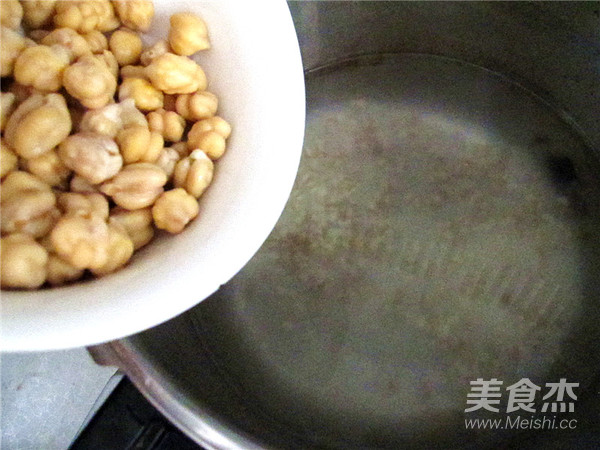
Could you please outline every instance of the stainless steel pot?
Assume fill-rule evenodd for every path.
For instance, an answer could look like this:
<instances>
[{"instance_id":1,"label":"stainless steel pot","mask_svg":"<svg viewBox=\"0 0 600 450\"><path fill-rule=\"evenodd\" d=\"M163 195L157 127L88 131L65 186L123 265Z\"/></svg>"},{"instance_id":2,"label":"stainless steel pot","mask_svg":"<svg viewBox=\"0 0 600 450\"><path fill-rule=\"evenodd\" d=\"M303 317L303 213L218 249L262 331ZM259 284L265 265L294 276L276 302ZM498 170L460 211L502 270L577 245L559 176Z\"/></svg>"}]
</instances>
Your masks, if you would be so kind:
<instances>
[{"instance_id":1,"label":"stainless steel pot","mask_svg":"<svg viewBox=\"0 0 600 450\"><path fill-rule=\"evenodd\" d=\"M227 286L186 314L142 334L90 349L100 362L121 366L141 391L182 430L208 448L356 448L534 446L598 444L600 335L600 158L600 5L593 2L360 2L290 2L302 50L307 82L307 128L303 161L290 201L274 232L254 259ZM466 430L464 420L469 417L506 417L507 411L471 416L465 411L472 381L478 378L503 380L503 389L525 377L540 387L563 378L579 384L574 416L580 421L578 431ZM538 393L535 414L539 414L543 393Z\"/></svg>"}]
</instances>

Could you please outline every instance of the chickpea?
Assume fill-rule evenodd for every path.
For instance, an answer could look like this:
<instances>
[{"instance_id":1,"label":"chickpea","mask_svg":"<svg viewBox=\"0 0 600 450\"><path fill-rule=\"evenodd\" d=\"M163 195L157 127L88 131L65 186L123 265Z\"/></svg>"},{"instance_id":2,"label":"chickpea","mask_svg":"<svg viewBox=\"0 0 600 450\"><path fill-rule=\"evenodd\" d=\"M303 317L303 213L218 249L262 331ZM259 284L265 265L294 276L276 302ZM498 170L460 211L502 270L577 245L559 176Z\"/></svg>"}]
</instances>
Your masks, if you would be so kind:
<instances>
[{"instance_id":1,"label":"chickpea","mask_svg":"<svg viewBox=\"0 0 600 450\"><path fill-rule=\"evenodd\" d=\"M0 197L2 212L0 219L2 233L10 233L19 232L31 234L35 237L40 237L46 234L52 227L57 217L56 204L56 198L49 185L29 173L21 171L14 171L7 175L3 182Z\"/></svg>"},{"instance_id":2,"label":"chickpea","mask_svg":"<svg viewBox=\"0 0 600 450\"><path fill-rule=\"evenodd\" d=\"M161 135L158 133L150 131L147 127L136 125L121 130L118 134L116 140L119 146L125 164L140 162L152 162L156 161L164 145L164 141Z\"/></svg>"},{"instance_id":3,"label":"chickpea","mask_svg":"<svg viewBox=\"0 0 600 450\"><path fill-rule=\"evenodd\" d=\"M109 0L60 0L56 2L56 13L54 16L54 24L58 27L62 27L71 28L81 33L86 33L95 30L103 32L111 31L119 26L119 21L115 15L113 7Z\"/></svg>"},{"instance_id":4,"label":"chickpea","mask_svg":"<svg viewBox=\"0 0 600 450\"><path fill-rule=\"evenodd\" d=\"M84 178L78 175L74 175L71 179L69 186L71 192L84 193L92 193L99 192L98 186L93 184L89 182Z\"/></svg>"},{"instance_id":5,"label":"chickpea","mask_svg":"<svg viewBox=\"0 0 600 450\"><path fill-rule=\"evenodd\" d=\"M131 78L138 78L148 80L144 66L140 65L127 65L120 68L120 75L122 79Z\"/></svg>"},{"instance_id":6,"label":"chickpea","mask_svg":"<svg viewBox=\"0 0 600 450\"><path fill-rule=\"evenodd\" d=\"M30 173L23 171L15 171L8 176L2 183L2 188L0 191L0 197L5 196L4 198L12 198L17 196L22 191L40 191L52 193L51 187L43 181ZM48 206L54 206L54 201L53 203Z\"/></svg>"},{"instance_id":7,"label":"chickpea","mask_svg":"<svg viewBox=\"0 0 600 450\"><path fill-rule=\"evenodd\" d=\"M223 135L227 135L230 130L227 123L221 119L221 120L209 122L203 121L196 122L189 131L187 145L190 150L197 148L201 149L213 160L220 158L225 151L226 147L225 137Z\"/></svg>"},{"instance_id":8,"label":"chickpea","mask_svg":"<svg viewBox=\"0 0 600 450\"><path fill-rule=\"evenodd\" d=\"M56 255L77 269L91 269L100 268L108 262L109 235L108 225L105 220L94 214L88 216L74 215L69 214L62 217L53 228L50 234L50 241Z\"/></svg>"},{"instance_id":9,"label":"chickpea","mask_svg":"<svg viewBox=\"0 0 600 450\"><path fill-rule=\"evenodd\" d=\"M150 242L154 236L153 219L150 207L133 210L128 210L121 207L115 207L110 211L109 224L113 224L117 223L123 227L132 241L135 249L136 250L144 246Z\"/></svg>"},{"instance_id":10,"label":"chickpea","mask_svg":"<svg viewBox=\"0 0 600 450\"><path fill-rule=\"evenodd\" d=\"M97 30L93 30L89 32L82 35L88 44L91 52L95 54L99 54L108 49L108 41L105 35L101 32Z\"/></svg>"},{"instance_id":11,"label":"chickpea","mask_svg":"<svg viewBox=\"0 0 600 450\"><path fill-rule=\"evenodd\" d=\"M156 58L166 53L170 52L170 48L168 42L164 40L159 40L153 45L147 49L141 54L140 61L143 66L147 66Z\"/></svg>"},{"instance_id":12,"label":"chickpea","mask_svg":"<svg viewBox=\"0 0 600 450\"><path fill-rule=\"evenodd\" d=\"M48 259L48 254L44 247L35 241L31 236L25 234L15 233L1 238L0 251L0 283L2 288L15 288L34 289L39 287L46 281L46 266Z\"/></svg>"},{"instance_id":13,"label":"chickpea","mask_svg":"<svg viewBox=\"0 0 600 450\"><path fill-rule=\"evenodd\" d=\"M54 30L41 39L41 44L49 46L60 45L68 49L70 54L70 59L69 63L83 55L92 52L89 45L85 38L72 29L68 28L60 28Z\"/></svg>"},{"instance_id":14,"label":"chickpea","mask_svg":"<svg viewBox=\"0 0 600 450\"><path fill-rule=\"evenodd\" d=\"M94 55L100 62L104 63L111 73L116 80L119 74L119 65L116 58L112 52L108 50L103 51Z\"/></svg>"},{"instance_id":15,"label":"chickpea","mask_svg":"<svg viewBox=\"0 0 600 450\"><path fill-rule=\"evenodd\" d=\"M69 135L72 126L71 119L64 97L59 94L51 94L43 95L37 94L30 97L18 106L8 120L4 132L6 143L20 156L26 158L32 158L40 155L54 148Z\"/></svg>"},{"instance_id":16,"label":"chickpea","mask_svg":"<svg viewBox=\"0 0 600 450\"><path fill-rule=\"evenodd\" d=\"M122 101L129 98L134 99L137 108L143 111L150 111L162 108L163 104L163 93L157 89L147 80L139 78L125 78L119 88L119 100Z\"/></svg>"},{"instance_id":17,"label":"chickpea","mask_svg":"<svg viewBox=\"0 0 600 450\"><path fill-rule=\"evenodd\" d=\"M67 215L80 215L84 217L88 217L91 215L95 215L106 220L109 214L109 207L108 200L101 193L89 193L63 192L58 195L57 202L60 209Z\"/></svg>"},{"instance_id":18,"label":"chickpea","mask_svg":"<svg viewBox=\"0 0 600 450\"><path fill-rule=\"evenodd\" d=\"M147 128L148 124L144 115L135 106L135 101L132 99L126 99L121 102L107 105L101 108L87 111L83 116L80 123L80 131L88 131L108 136L114 138L121 129L136 125L142 126Z\"/></svg>"},{"instance_id":19,"label":"chickpea","mask_svg":"<svg viewBox=\"0 0 600 450\"><path fill-rule=\"evenodd\" d=\"M2 0L2 5L0 9L0 21L1 25L12 29L17 30L20 28L23 15L23 9L21 5L18 0Z\"/></svg>"},{"instance_id":20,"label":"chickpea","mask_svg":"<svg viewBox=\"0 0 600 450\"><path fill-rule=\"evenodd\" d=\"M8 92L0 92L0 130L3 131L5 127L7 121L10 116L15 110L17 105L16 98L15 94Z\"/></svg>"},{"instance_id":21,"label":"chickpea","mask_svg":"<svg viewBox=\"0 0 600 450\"><path fill-rule=\"evenodd\" d=\"M111 138L97 134L88 132L81 132L70 136L59 145L58 154L66 166L85 179L92 184L98 184L112 177L119 172L123 164L123 160L116 142Z\"/></svg>"},{"instance_id":22,"label":"chickpea","mask_svg":"<svg viewBox=\"0 0 600 450\"><path fill-rule=\"evenodd\" d=\"M213 117L196 122L193 127L195 135L210 131L214 131L221 135L226 140L230 135L232 130L230 124L222 118L218 116L213 116Z\"/></svg>"},{"instance_id":23,"label":"chickpea","mask_svg":"<svg viewBox=\"0 0 600 450\"><path fill-rule=\"evenodd\" d=\"M165 192L157 199L152 209L152 213L156 227L167 231L174 234L182 231L188 223L198 215L199 211L199 206L196 199L181 188L176 188Z\"/></svg>"},{"instance_id":24,"label":"chickpea","mask_svg":"<svg viewBox=\"0 0 600 450\"><path fill-rule=\"evenodd\" d=\"M210 43L208 37L208 31L205 23L201 18L196 15L191 13L184 12L173 14L170 18L169 43L174 52L179 55L186 56L190 56L198 51L210 48Z\"/></svg>"},{"instance_id":25,"label":"chickpea","mask_svg":"<svg viewBox=\"0 0 600 450\"><path fill-rule=\"evenodd\" d=\"M58 91L62 86L62 77L64 69L69 65L70 59L70 52L64 47L60 45L55 45L51 47L44 45L35 45L22 51L16 60L14 66L14 77L17 82L26 86L31 86L41 91Z\"/></svg>"},{"instance_id":26,"label":"chickpea","mask_svg":"<svg viewBox=\"0 0 600 450\"><path fill-rule=\"evenodd\" d=\"M167 147L162 149L157 160L156 160L155 164L163 170L166 174L169 180L170 180L174 172L177 162L181 159L181 155L179 153L175 148Z\"/></svg>"},{"instance_id":27,"label":"chickpea","mask_svg":"<svg viewBox=\"0 0 600 450\"><path fill-rule=\"evenodd\" d=\"M226 143L224 138L218 133L214 131L208 131L210 132L203 133L198 136L196 140L192 142L198 148L202 149L212 160L216 160L220 158L224 153L226 149ZM188 145L190 145L190 141L188 141Z\"/></svg>"},{"instance_id":28,"label":"chickpea","mask_svg":"<svg viewBox=\"0 0 600 450\"><path fill-rule=\"evenodd\" d=\"M194 125L196 126L196 132L201 133L209 131L215 131L226 139L230 136L232 129L230 124L225 120L221 117L216 115L209 118L197 121Z\"/></svg>"},{"instance_id":29,"label":"chickpea","mask_svg":"<svg viewBox=\"0 0 600 450\"><path fill-rule=\"evenodd\" d=\"M160 109L151 112L146 116L150 130L160 133L163 137L165 141L173 142L177 142L181 140L185 129L186 123L184 118L175 112L162 109Z\"/></svg>"},{"instance_id":30,"label":"chickpea","mask_svg":"<svg viewBox=\"0 0 600 450\"><path fill-rule=\"evenodd\" d=\"M167 178L166 174L156 165L144 162L127 165L110 180L104 183L100 187L100 191L105 194L111 197L116 204L124 208L132 210L148 207L154 203L156 199L163 191L163 186L166 184Z\"/></svg>"},{"instance_id":31,"label":"chickpea","mask_svg":"<svg viewBox=\"0 0 600 450\"><path fill-rule=\"evenodd\" d=\"M17 232L28 234L36 238L41 238L47 235L52 229L60 217L61 215L58 208L52 208L46 213L30 220L18 224L16 228Z\"/></svg>"},{"instance_id":32,"label":"chickpea","mask_svg":"<svg viewBox=\"0 0 600 450\"><path fill-rule=\"evenodd\" d=\"M46 281L53 286L59 286L78 279L83 276L84 270L78 268L72 265L60 257L50 252L48 259L46 269L47 267L47 277Z\"/></svg>"},{"instance_id":33,"label":"chickpea","mask_svg":"<svg viewBox=\"0 0 600 450\"><path fill-rule=\"evenodd\" d=\"M119 66L122 66L134 64L138 62L142 51L142 41L137 33L127 30L121 29L123 30L116 30L111 36L109 40L109 47L115 56Z\"/></svg>"},{"instance_id":34,"label":"chickpea","mask_svg":"<svg viewBox=\"0 0 600 450\"><path fill-rule=\"evenodd\" d=\"M111 101L115 93L117 85L117 81L108 66L92 55L83 55L76 62L65 69L63 77L63 83L68 93L80 101L81 104L89 108L99 108L104 106Z\"/></svg>"},{"instance_id":35,"label":"chickpea","mask_svg":"<svg viewBox=\"0 0 600 450\"><path fill-rule=\"evenodd\" d=\"M20 53L24 50L26 45L25 38L15 31L5 26L0 26L0 76L4 77L12 75L15 62Z\"/></svg>"},{"instance_id":36,"label":"chickpea","mask_svg":"<svg viewBox=\"0 0 600 450\"><path fill-rule=\"evenodd\" d=\"M136 31L148 31L152 22L154 15L154 7L151 0L113 0L113 5L118 17L125 26Z\"/></svg>"},{"instance_id":37,"label":"chickpea","mask_svg":"<svg viewBox=\"0 0 600 450\"><path fill-rule=\"evenodd\" d=\"M109 223L108 228L109 239L108 246L108 257L106 263L100 267L92 269L92 273L97 276L102 276L114 272L126 264L134 253L134 244L124 227L116 223Z\"/></svg>"},{"instance_id":38,"label":"chickpea","mask_svg":"<svg viewBox=\"0 0 600 450\"><path fill-rule=\"evenodd\" d=\"M185 94L206 89L207 82L206 77L201 67L192 60L184 56L179 56L172 53L166 53L152 60L151 64L146 67L147 74L153 85L158 89L167 94Z\"/></svg>"},{"instance_id":39,"label":"chickpea","mask_svg":"<svg viewBox=\"0 0 600 450\"><path fill-rule=\"evenodd\" d=\"M41 28L50 24L55 11L56 0L20 0L24 11L23 20L29 28Z\"/></svg>"},{"instance_id":40,"label":"chickpea","mask_svg":"<svg viewBox=\"0 0 600 450\"><path fill-rule=\"evenodd\" d=\"M170 148L174 149L180 156L180 158L184 157L189 155L190 152L188 151L187 142L179 142L172 144Z\"/></svg>"},{"instance_id":41,"label":"chickpea","mask_svg":"<svg viewBox=\"0 0 600 450\"><path fill-rule=\"evenodd\" d=\"M52 187L65 188L68 186L68 179L71 175L71 171L63 162L59 157L56 151L53 149L38 156L24 161L24 165L25 169L45 182Z\"/></svg>"},{"instance_id":42,"label":"chickpea","mask_svg":"<svg viewBox=\"0 0 600 450\"><path fill-rule=\"evenodd\" d=\"M218 107L218 100L215 94L205 91L201 91L191 94L183 94L178 96L176 102L176 111L187 120L195 121L209 118L215 115Z\"/></svg>"},{"instance_id":43,"label":"chickpea","mask_svg":"<svg viewBox=\"0 0 600 450\"><path fill-rule=\"evenodd\" d=\"M176 164L173 176L174 186L183 188L191 195L196 198L199 198L210 184L212 180L214 171L214 166L212 161L202 150L196 149L190 153L188 157L182 159Z\"/></svg>"},{"instance_id":44,"label":"chickpea","mask_svg":"<svg viewBox=\"0 0 600 450\"><path fill-rule=\"evenodd\" d=\"M0 160L0 177L3 178L9 173L17 168L18 158L10 148L5 143L3 139L0 142L0 149L1 153Z\"/></svg>"}]
</instances>

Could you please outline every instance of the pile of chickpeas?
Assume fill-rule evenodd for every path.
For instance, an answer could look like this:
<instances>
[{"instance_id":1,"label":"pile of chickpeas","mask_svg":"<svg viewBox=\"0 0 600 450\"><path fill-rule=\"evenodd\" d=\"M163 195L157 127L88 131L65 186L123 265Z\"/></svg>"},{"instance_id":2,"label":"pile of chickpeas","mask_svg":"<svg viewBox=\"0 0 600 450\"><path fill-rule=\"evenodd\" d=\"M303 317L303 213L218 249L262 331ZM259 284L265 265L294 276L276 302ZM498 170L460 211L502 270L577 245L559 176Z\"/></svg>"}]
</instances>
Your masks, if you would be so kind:
<instances>
[{"instance_id":1,"label":"pile of chickpeas","mask_svg":"<svg viewBox=\"0 0 600 450\"><path fill-rule=\"evenodd\" d=\"M29 289L66 284L85 277L106 275L126 265L136 250L150 243L158 229L179 234L199 213L198 201L213 179L214 161L222 156L232 127L217 114L218 98L207 90L207 78L202 68L189 56L211 48L206 25L199 16L185 12L171 15L168 37L145 49L140 34L149 31L155 11L151 0L1 0L1 62L2 90L0 99L1 121L1 217L0 276L2 289Z\"/></svg>"}]
</instances>

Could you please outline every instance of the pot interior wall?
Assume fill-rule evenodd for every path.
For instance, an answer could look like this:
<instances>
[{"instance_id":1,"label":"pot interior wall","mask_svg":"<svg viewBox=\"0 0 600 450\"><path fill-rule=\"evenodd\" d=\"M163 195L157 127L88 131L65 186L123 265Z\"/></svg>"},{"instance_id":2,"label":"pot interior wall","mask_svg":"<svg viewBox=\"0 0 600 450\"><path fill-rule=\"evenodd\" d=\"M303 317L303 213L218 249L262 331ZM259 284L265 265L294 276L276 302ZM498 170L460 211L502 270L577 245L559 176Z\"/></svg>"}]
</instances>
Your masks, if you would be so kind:
<instances>
[{"instance_id":1,"label":"pot interior wall","mask_svg":"<svg viewBox=\"0 0 600 450\"><path fill-rule=\"evenodd\" d=\"M525 85L544 98L576 124L596 150L600 147L600 66L600 9L595 2L384 2L357 1L353 2L289 2L297 30L305 68L314 68L352 55L386 53L421 53L451 57L481 66L506 75L514 81Z\"/></svg>"}]
</instances>

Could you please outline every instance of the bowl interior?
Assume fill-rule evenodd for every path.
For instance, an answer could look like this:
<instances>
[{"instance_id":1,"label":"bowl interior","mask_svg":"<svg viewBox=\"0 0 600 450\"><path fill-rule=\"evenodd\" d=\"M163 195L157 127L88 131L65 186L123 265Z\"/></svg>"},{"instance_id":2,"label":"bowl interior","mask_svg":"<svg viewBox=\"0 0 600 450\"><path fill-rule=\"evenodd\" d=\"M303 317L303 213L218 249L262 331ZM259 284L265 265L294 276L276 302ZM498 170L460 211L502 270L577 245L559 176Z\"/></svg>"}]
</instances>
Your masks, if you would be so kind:
<instances>
[{"instance_id":1,"label":"bowl interior","mask_svg":"<svg viewBox=\"0 0 600 450\"><path fill-rule=\"evenodd\" d=\"M144 38L149 43L167 36L169 14L182 11L193 11L201 15L208 25L212 48L195 56L206 72L209 82L208 90L216 94L220 101L218 114L231 123L233 128L226 154L215 164L215 180L201 200L199 217L180 235L161 236L136 254L127 267L104 278L63 287L29 292L19 291L2 291L1 349L10 351L55 349L89 345L115 339L141 331L167 320L190 308L208 296L240 270L264 242L280 215L292 187L300 158L304 128L304 82L299 47L290 14L285 1L249 6L235 2L192 2L155 0L155 15L152 31ZM275 58L279 64L270 64Z\"/></svg>"}]
</instances>

